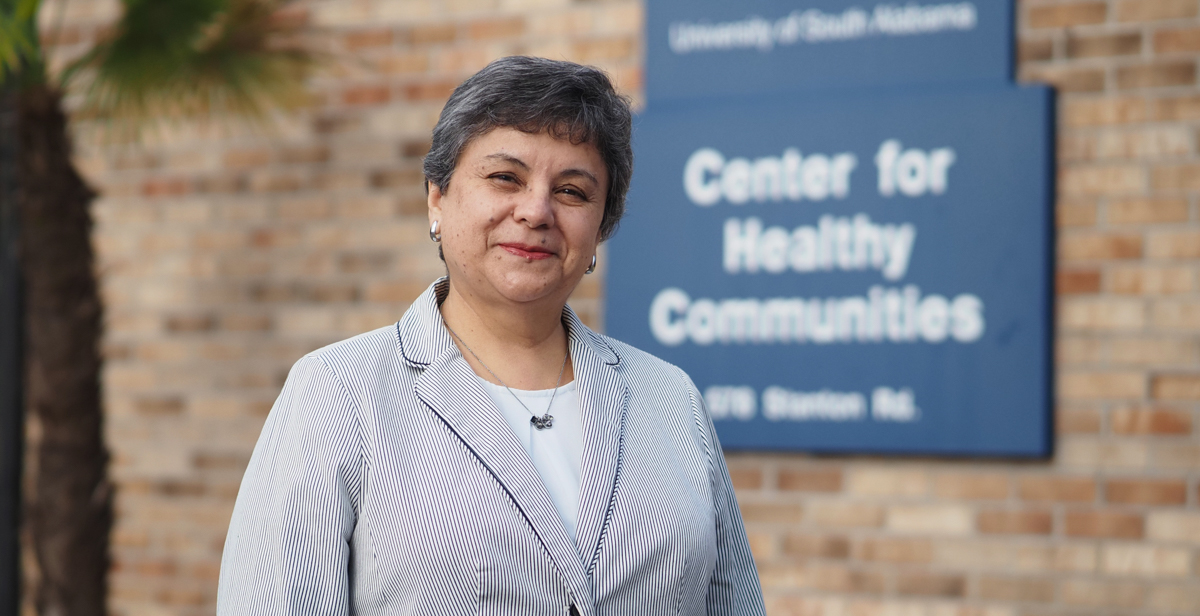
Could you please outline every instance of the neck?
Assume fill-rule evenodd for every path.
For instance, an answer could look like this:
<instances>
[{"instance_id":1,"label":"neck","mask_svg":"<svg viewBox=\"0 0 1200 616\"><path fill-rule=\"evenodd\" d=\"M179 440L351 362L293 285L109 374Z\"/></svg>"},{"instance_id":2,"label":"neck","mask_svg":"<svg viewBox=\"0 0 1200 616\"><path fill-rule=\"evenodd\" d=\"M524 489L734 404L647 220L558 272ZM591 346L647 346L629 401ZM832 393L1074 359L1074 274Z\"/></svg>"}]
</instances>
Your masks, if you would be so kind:
<instances>
[{"instance_id":1,"label":"neck","mask_svg":"<svg viewBox=\"0 0 1200 616\"><path fill-rule=\"evenodd\" d=\"M478 376L490 382L506 385L515 389L535 390L554 388L568 348L566 331L562 321L563 305L525 306L501 306L462 294L451 281L446 299L442 302L440 309L444 322L453 333L452 337L464 358ZM562 373L561 385L574 380L570 361Z\"/></svg>"}]
</instances>

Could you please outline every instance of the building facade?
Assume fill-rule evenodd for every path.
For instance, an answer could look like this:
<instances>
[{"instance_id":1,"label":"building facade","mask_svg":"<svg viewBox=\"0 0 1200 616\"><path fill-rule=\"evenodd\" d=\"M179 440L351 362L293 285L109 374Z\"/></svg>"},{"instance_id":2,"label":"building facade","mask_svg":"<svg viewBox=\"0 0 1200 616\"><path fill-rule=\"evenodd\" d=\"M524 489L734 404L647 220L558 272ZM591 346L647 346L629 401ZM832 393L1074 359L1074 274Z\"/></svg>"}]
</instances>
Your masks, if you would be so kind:
<instances>
[{"instance_id":1,"label":"building facade","mask_svg":"<svg viewBox=\"0 0 1200 616\"><path fill-rule=\"evenodd\" d=\"M1017 7L1018 80L1052 83L1058 91L1054 457L1036 462L731 453L729 461L771 615L1040 616L1086 614L1200 614L1200 0L1021 0ZM97 191L95 237L106 312L104 391L112 476L117 486L110 607L117 616L210 614L214 608L221 549L240 478L263 421L292 363L311 349L394 321L442 269L428 237L420 163L442 103L457 83L498 56L527 53L602 66L637 104L641 104L644 6L636 0L305 0L290 9L330 60L311 84L312 106L263 125L171 123L140 144L122 143L87 121L76 122L77 161ZM68 1L55 57L61 61L83 48L119 16L120 0ZM603 328L604 259L596 276L586 278L571 303L589 325ZM48 26L60 3L47 3Z\"/></svg>"}]
</instances>

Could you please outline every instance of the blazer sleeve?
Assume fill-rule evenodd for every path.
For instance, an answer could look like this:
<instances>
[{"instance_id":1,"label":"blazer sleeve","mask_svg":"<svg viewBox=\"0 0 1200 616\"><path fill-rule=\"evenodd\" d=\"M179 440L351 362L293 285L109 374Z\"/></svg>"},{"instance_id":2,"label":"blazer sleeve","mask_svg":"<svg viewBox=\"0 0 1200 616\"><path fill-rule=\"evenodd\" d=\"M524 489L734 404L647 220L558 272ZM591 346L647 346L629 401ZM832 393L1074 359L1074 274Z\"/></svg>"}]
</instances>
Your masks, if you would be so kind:
<instances>
[{"instance_id":1,"label":"blazer sleeve","mask_svg":"<svg viewBox=\"0 0 1200 616\"><path fill-rule=\"evenodd\" d=\"M343 615L349 613L349 573L350 541L357 517L361 462L360 434L355 404L345 386L319 357L309 355L296 363L267 419L253 453L238 494L223 553L218 590L218 616L247 615Z\"/></svg>"},{"instance_id":2,"label":"blazer sleeve","mask_svg":"<svg viewBox=\"0 0 1200 616\"><path fill-rule=\"evenodd\" d=\"M716 525L717 557L706 599L707 614L711 616L765 616L765 608L759 579L727 467L711 417L695 385L685 376L711 455L711 466Z\"/></svg>"}]
</instances>

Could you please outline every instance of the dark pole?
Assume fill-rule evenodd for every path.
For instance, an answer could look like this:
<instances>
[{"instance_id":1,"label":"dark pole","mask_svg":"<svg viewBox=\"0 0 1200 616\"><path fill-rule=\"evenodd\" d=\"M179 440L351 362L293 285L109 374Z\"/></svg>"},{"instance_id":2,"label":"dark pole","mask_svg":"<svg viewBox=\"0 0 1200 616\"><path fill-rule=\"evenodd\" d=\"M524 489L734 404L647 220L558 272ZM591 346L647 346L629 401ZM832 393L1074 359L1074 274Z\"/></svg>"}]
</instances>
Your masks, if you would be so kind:
<instances>
[{"instance_id":1,"label":"dark pole","mask_svg":"<svg viewBox=\"0 0 1200 616\"><path fill-rule=\"evenodd\" d=\"M23 378L22 346L23 330L18 254L17 185L17 108L15 91L11 87L0 90L0 616L18 616L20 603L19 540L24 421L22 386Z\"/></svg>"}]
</instances>

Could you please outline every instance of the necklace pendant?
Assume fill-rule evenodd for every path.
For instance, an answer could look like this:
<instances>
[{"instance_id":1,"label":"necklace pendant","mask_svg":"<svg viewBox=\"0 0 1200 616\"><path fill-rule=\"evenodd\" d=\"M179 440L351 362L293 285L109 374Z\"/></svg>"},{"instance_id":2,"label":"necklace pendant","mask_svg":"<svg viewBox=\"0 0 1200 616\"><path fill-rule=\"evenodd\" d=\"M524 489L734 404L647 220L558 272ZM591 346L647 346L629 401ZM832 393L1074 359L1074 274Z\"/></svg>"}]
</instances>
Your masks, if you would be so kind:
<instances>
[{"instance_id":1,"label":"necklace pendant","mask_svg":"<svg viewBox=\"0 0 1200 616\"><path fill-rule=\"evenodd\" d=\"M531 417L531 423L539 430L544 430L552 427L554 419L553 416L548 413L540 417L535 416Z\"/></svg>"}]
</instances>

